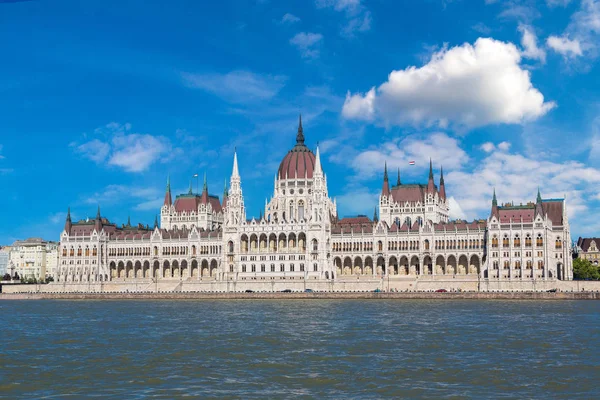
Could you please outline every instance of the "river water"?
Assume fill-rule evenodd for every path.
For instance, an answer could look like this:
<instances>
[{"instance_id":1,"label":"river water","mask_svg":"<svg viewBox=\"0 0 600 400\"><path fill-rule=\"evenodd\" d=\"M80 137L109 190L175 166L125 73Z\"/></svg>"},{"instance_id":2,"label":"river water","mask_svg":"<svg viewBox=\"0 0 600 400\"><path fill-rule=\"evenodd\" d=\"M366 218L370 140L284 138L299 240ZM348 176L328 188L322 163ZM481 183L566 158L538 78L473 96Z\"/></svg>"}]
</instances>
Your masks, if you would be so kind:
<instances>
[{"instance_id":1,"label":"river water","mask_svg":"<svg viewBox=\"0 0 600 400\"><path fill-rule=\"evenodd\" d=\"M118 399L195 397L200 398L456 398L600 398L600 301L532 301L324 300L78 301L0 301L0 398L66 398L97 397Z\"/></svg>"}]
</instances>

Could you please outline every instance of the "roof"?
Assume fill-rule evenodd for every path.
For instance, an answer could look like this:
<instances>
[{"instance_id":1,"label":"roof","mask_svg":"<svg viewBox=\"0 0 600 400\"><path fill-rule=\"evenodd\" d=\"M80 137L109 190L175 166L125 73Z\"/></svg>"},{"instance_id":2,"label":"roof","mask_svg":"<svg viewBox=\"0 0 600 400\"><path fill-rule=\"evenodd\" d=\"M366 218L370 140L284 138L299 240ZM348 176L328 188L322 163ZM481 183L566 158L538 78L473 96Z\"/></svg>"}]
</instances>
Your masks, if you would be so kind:
<instances>
[{"instance_id":1,"label":"roof","mask_svg":"<svg viewBox=\"0 0 600 400\"><path fill-rule=\"evenodd\" d=\"M592 242L595 242L597 248L600 248L600 238L594 238L596 237L588 238L584 238L580 237L577 242L577 246L581 248L583 252L587 252Z\"/></svg>"},{"instance_id":2,"label":"roof","mask_svg":"<svg viewBox=\"0 0 600 400\"><path fill-rule=\"evenodd\" d=\"M200 204L204 204L209 203L212 207L213 211L218 213L222 211L222 206L218 196L212 195L208 195L208 197L196 195L197 194L185 194L176 196L174 206L177 212L197 212Z\"/></svg>"},{"instance_id":3,"label":"roof","mask_svg":"<svg viewBox=\"0 0 600 400\"><path fill-rule=\"evenodd\" d=\"M498 214L501 223L520 222L526 222L530 223L534 221L535 217L536 204L532 203L528 203L524 205L512 205L508 203L504 206L498 207ZM563 217L564 199L546 199L541 202L543 214L548 216L554 226L559 226L563 225Z\"/></svg>"},{"instance_id":4,"label":"roof","mask_svg":"<svg viewBox=\"0 0 600 400\"><path fill-rule=\"evenodd\" d=\"M316 162L316 158L314 154L304 143L304 137L301 119L300 116L296 140L296 144L281 161L278 171L278 175L279 179L286 179L305 178L310 179L312 178Z\"/></svg>"},{"instance_id":5,"label":"roof","mask_svg":"<svg viewBox=\"0 0 600 400\"><path fill-rule=\"evenodd\" d=\"M401 185L392 187L391 191L392 197L395 201L401 204L406 202L413 203L420 202L424 202L427 186L419 184L409 184L407 185L403 184Z\"/></svg>"}]
</instances>

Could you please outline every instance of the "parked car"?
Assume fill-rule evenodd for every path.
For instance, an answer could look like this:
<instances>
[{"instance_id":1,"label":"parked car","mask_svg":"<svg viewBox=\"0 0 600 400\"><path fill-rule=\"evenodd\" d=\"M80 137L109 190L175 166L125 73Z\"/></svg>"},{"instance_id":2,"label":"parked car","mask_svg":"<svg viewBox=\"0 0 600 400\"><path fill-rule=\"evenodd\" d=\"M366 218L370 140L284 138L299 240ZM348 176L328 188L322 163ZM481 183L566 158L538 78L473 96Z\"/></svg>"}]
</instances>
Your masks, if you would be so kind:
<instances>
[{"instance_id":1,"label":"parked car","mask_svg":"<svg viewBox=\"0 0 600 400\"><path fill-rule=\"evenodd\" d=\"M445 289L439 289L435 291L439 293L444 293L448 291Z\"/></svg>"},{"instance_id":2,"label":"parked car","mask_svg":"<svg viewBox=\"0 0 600 400\"><path fill-rule=\"evenodd\" d=\"M557 292L557 289L555 288L553 289L546 290L548 291L546 292L553 293Z\"/></svg>"},{"instance_id":3,"label":"parked car","mask_svg":"<svg viewBox=\"0 0 600 400\"><path fill-rule=\"evenodd\" d=\"M254 293L254 291L250 289L248 289L244 292L249 293Z\"/></svg>"},{"instance_id":4,"label":"parked car","mask_svg":"<svg viewBox=\"0 0 600 400\"><path fill-rule=\"evenodd\" d=\"M373 290L373 292L377 293L381 292L381 289L377 288L378 289Z\"/></svg>"},{"instance_id":5,"label":"parked car","mask_svg":"<svg viewBox=\"0 0 600 400\"><path fill-rule=\"evenodd\" d=\"M293 291L290 289L285 289L280 292L286 293L290 293Z\"/></svg>"},{"instance_id":6,"label":"parked car","mask_svg":"<svg viewBox=\"0 0 600 400\"><path fill-rule=\"evenodd\" d=\"M314 292L313 289L311 289L307 288L306 290L305 288L305 293L313 293Z\"/></svg>"}]
</instances>

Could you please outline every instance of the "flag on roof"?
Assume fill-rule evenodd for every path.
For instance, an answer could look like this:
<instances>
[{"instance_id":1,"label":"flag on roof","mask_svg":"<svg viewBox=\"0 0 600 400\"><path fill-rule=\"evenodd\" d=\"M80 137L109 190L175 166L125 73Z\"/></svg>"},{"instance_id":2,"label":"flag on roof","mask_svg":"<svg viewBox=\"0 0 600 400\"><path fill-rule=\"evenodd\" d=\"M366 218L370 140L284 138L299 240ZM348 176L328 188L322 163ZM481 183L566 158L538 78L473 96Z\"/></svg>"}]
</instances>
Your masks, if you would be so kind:
<instances>
[{"instance_id":1,"label":"flag on roof","mask_svg":"<svg viewBox=\"0 0 600 400\"><path fill-rule=\"evenodd\" d=\"M198 174L197 173L193 175L194 178L198 177Z\"/></svg>"},{"instance_id":2,"label":"flag on roof","mask_svg":"<svg viewBox=\"0 0 600 400\"><path fill-rule=\"evenodd\" d=\"M415 161L409 161L409 165L415 165Z\"/></svg>"}]
</instances>

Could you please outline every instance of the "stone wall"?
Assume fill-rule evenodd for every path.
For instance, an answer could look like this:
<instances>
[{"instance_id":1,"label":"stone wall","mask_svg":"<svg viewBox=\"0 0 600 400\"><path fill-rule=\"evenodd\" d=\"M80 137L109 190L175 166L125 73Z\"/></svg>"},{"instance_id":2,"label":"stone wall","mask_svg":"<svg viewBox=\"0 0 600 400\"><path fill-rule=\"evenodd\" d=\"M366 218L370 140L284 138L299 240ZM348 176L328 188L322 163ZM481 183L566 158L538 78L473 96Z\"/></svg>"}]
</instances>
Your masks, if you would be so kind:
<instances>
[{"instance_id":1,"label":"stone wall","mask_svg":"<svg viewBox=\"0 0 600 400\"><path fill-rule=\"evenodd\" d=\"M280 292L287 289L297 292L304 292L307 288L317 292L371 292L377 289L386 292L433 292L439 289L455 292L495 292L502 291L521 292L525 291L544 292L551 289L557 289L563 292L600 291L600 282L588 281L561 281L555 280L539 281L497 280L490 281L473 279L424 276L417 278L409 278L361 279L329 280L306 280L222 281L190 281L135 279L121 282L55 283L40 285L5 284L2 288L3 293L146 293L243 292L250 290L257 292Z\"/></svg>"}]
</instances>

